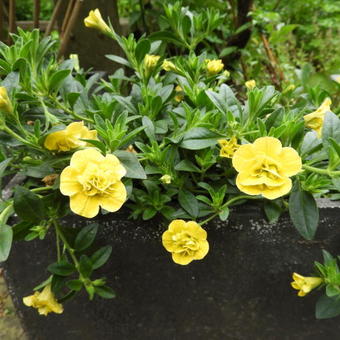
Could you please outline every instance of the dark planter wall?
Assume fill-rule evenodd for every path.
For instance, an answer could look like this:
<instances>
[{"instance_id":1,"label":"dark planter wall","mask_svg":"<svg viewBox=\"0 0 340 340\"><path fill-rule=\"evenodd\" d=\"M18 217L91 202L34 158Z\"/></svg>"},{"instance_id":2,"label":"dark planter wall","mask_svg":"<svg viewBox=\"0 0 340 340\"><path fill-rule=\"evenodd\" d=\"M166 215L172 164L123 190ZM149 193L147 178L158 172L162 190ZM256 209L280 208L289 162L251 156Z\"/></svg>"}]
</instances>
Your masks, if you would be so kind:
<instances>
[{"instance_id":1,"label":"dark planter wall","mask_svg":"<svg viewBox=\"0 0 340 340\"><path fill-rule=\"evenodd\" d=\"M254 207L243 206L234 211L228 223L214 222L206 227L210 244L210 252L204 260L194 262L187 266L180 266L173 263L161 243L161 234L166 229L156 221L138 222L127 220L125 211L107 215L100 219L101 227L98 245L110 244L114 247L111 259L102 270L117 293L117 297L112 300L97 299L89 303L85 294L65 304L64 314L40 317L34 309L25 307L22 303L22 297L31 294L31 288L47 277L46 265L55 260L54 246L50 239L40 242L17 242L6 266L6 275L17 309L32 340L77 340L146 339L179 340L196 339L201 340L242 339L335 339L339 339L340 319L314 320L314 306L319 294L312 293L304 298L299 298L290 286L292 270L307 275L311 273L313 260L321 260L321 248L325 248L334 254L340 254L340 238L339 227L340 205L331 204L321 209L321 223L315 242L306 242L299 237L287 217L283 217L279 224L270 225L262 219L260 211ZM85 223L84 219L75 218L66 222L70 227L76 222L78 226Z\"/></svg>"}]
</instances>

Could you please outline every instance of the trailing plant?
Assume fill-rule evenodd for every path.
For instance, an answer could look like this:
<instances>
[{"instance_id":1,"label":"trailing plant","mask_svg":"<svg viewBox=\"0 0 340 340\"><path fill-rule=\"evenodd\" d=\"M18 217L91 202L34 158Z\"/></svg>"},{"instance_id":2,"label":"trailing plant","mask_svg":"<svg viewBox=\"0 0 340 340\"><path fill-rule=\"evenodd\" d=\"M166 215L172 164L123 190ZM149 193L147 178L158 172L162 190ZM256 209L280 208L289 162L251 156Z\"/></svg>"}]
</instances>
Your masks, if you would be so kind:
<instances>
[{"instance_id":1,"label":"trailing plant","mask_svg":"<svg viewBox=\"0 0 340 340\"><path fill-rule=\"evenodd\" d=\"M204 26L178 7L169 5L168 10L176 36L176 42L186 47L180 56L166 58L167 40L157 34L137 39L132 35L121 37L102 19L99 10L91 11L85 22L86 27L98 29L118 43L125 56L109 55L109 59L124 66L104 80L98 74L90 75L78 68L74 58L60 62L56 58L56 42L50 38L40 39L38 31L26 32L19 30L11 46L0 45L0 71L2 78L0 90L0 161L0 176L6 186L0 206L0 258L2 262L9 256L12 240L44 239L48 233L54 234L56 242L56 261L46 267L51 275L36 287L33 295L24 298L24 303L37 309L42 314L63 312L63 303L85 288L91 300L96 295L106 298L114 297L114 291L106 285L105 278L96 276L95 271L105 264L111 253L110 245L96 250L94 241L100 224L92 223L81 229L72 229L63 223L64 218L73 214L87 218L118 210L124 205L130 209L131 218L147 220L159 215L170 223L161 240L176 264L185 265L205 257L209 250L208 236L203 226L215 218L225 222L235 206L248 201L263 208L270 222L277 221L282 213L289 211L292 222L301 237L311 241L316 234L319 218L316 197L339 198L340 158L340 119L332 110L332 102L327 93L319 88L312 88L307 94L301 89L276 90L272 85L259 87L254 80L246 82L240 92L227 84L230 76L222 61L205 52L198 53L194 50L204 33L217 26L220 18L212 10L204 20ZM305 294L323 283L332 284L332 298L336 299L337 283L328 274L329 260L324 267L319 264L320 279L307 280L295 273L295 287ZM18 183L14 189L6 184L9 178Z\"/></svg>"}]
</instances>

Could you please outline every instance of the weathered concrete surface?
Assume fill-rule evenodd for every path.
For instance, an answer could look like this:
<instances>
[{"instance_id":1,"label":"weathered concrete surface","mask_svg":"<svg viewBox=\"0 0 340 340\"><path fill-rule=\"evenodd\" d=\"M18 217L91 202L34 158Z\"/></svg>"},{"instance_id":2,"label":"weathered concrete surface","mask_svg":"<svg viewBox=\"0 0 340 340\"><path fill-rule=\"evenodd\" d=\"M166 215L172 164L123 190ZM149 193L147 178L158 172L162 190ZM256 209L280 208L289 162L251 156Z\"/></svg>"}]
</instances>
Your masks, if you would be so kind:
<instances>
[{"instance_id":1,"label":"weathered concrete surface","mask_svg":"<svg viewBox=\"0 0 340 340\"><path fill-rule=\"evenodd\" d=\"M35 310L23 306L20 298L31 293L31 288L47 277L46 266L55 259L55 251L50 240L39 242L17 242L6 266L6 273L16 305L33 340L92 340L96 339L109 340L149 340L158 339L167 340L278 339L338 340L340 331L339 318L327 320L314 320L314 306L319 294L315 292L304 298L299 298L290 286L292 271L307 275L311 273L314 259L321 261L321 249L324 247L333 254L340 254L340 239L339 226L340 206L321 209L321 222L315 241L307 242L301 239L286 216L278 224L270 225L262 219L260 211L253 206L243 206L233 213L228 223L214 222L206 227L210 244L210 252L204 260L194 262L188 266L180 266L173 263L169 254L162 247L160 237L166 226L155 222L138 222L127 220L125 211L104 216L100 221L101 229L97 245L111 244L113 248L111 259L102 270L117 293L115 300L96 299L89 303L85 294L65 304L65 314L39 317ZM73 224L82 225L85 221L77 217L67 223L71 228Z\"/></svg>"},{"instance_id":2,"label":"weathered concrete surface","mask_svg":"<svg viewBox=\"0 0 340 340\"><path fill-rule=\"evenodd\" d=\"M14 306L12 302L11 298L8 292L6 284L4 280L2 270L0 273L0 339L5 340L25 340L27 339L22 327L20 321L16 315Z\"/></svg>"}]
</instances>

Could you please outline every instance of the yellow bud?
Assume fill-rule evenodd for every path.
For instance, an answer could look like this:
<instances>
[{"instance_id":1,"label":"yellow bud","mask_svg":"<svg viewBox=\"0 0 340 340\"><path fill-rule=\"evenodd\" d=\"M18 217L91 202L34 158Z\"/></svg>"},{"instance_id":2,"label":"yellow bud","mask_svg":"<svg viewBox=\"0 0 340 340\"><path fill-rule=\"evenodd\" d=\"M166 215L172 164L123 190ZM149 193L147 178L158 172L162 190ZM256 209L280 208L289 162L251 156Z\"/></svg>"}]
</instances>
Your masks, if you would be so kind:
<instances>
[{"instance_id":1,"label":"yellow bud","mask_svg":"<svg viewBox=\"0 0 340 340\"><path fill-rule=\"evenodd\" d=\"M163 175L160 179L163 184L170 184L172 179L172 178L171 176L166 174L167 175Z\"/></svg>"},{"instance_id":2,"label":"yellow bud","mask_svg":"<svg viewBox=\"0 0 340 340\"><path fill-rule=\"evenodd\" d=\"M176 93L175 98L174 96L175 101L180 102L184 99L184 95L182 87L179 85L178 84L175 88Z\"/></svg>"},{"instance_id":3,"label":"yellow bud","mask_svg":"<svg viewBox=\"0 0 340 340\"><path fill-rule=\"evenodd\" d=\"M214 75L219 73L223 70L224 66L224 65L221 59L215 59L213 60L207 59L205 60L206 64L206 68L209 75Z\"/></svg>"},{"instance_id":4,"label":"yellow bud","mask_svg":"<svg viewBox=\"0 0 340 340\"><path fill-rule=\"evenodd\" d=\"M168 71L175 71L173 72L177 71L177 67L170 61L166 60L164 60L162 66L163 70Z\"/></svg>"},{"instance_id":5,"label":"yellow bud","mask_svg":"<svg viewBox=\"0 0 340 340\"><path fill-rule=\"evenodd\" d=\"M74 61L74 69L78 72L80 69L79 61L79 57L78 54L70 54L69 58Z\"/></svg>"},{"instance_id":6,"label":"yellow bud","mask_svg":"<svg viewBox=\"0 0 340 340\"><path fill-rule=\"evenodd\" d=\"M7 89L4 87L0 87L0 111L2 111L6 113L11 113L13 112L13 108L10 100L8 96Z\"/></svg>"},{"instance_id":7,"label":"yellow bud","mask_svg":"<svg viewBox=\"0 0 340 340\"><path fill-rule=\"evenodd\" d=\"M285 90L284 92L287 92L292 91L297 87L293 84L290 84Z\"/></svg>"},{"instance_id":8,"label":"yellow bud","mask_svg":"<svg viewBox=\"0 0 340 340\"><path fill-rule=\"evenodd\" d=\"M146 54L144 58L144 65L146 68L153 69L157 65L158 61L160 58L160 56L156 55L152 55Z\"/></svg>"},{"instance_id":9,"label":"yellow bud","mask_svg":"<svg viewBox=\"0 0 340 340\"><path fill-rule=\"evenodd\" d=\"M145 74L149 76L152 71L156 66L160 58L160 56L156 55L152 55L146 54L144 58L144 64Z\"/></svg>"},{"instance_id":10,"label":"yellow bud","mask_svg":"<svg viewBox=\"0 0 340 340\"><path fill-rule=\"evenodd\" d=\"M223 76L227 77L226 78L230 77L230 72L226 70L223 72Z\"/></svg>"},{"instance_id":11,"label":"yellow bud","mask_svg":"<svg viewBox=\"0 0 340 340\"><path fill-rule=\"evenodd\" d=\"M256 86L256 81L254 80L250 80L245 82L245 86L246 86L248 90L253 90Z\"/></svg>"},{"instance_id":12,"label":"yellow bud","mask_svg":"<svg viewBox=\"0 0 340 340\"><path fill-rule=\"evenodd\" d=\"M88 17L85 18L84 21L85 26L89 28L93 28L99 30L104 34L111 33L111 29L110 28L105 22L102 17L100 12L99 9L95 9L90 11Z\"/></svg>"}]
</instances>

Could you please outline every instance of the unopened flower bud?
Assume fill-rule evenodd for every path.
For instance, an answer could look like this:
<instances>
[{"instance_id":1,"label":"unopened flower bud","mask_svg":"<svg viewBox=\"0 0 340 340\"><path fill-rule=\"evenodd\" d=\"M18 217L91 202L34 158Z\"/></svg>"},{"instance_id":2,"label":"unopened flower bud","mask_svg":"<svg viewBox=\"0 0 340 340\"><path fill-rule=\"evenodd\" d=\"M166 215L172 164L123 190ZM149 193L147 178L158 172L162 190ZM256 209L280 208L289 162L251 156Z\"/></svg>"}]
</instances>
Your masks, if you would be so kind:
<instances>
[{"instance_id":1,"label":"unopened flower bud","mask_svg":"<svg viewBox=\"0 0 340 340\"><path fill-rule=\"evenodd\" d=\"M254 80L248 80L250 81L246 81L245 84L245 85L248 90L253 90L256 86L256 81Z\"/></svg>"},{"instance_id":2,"label":"unopened flower bud","mask_svg":"<svg viewBox=\"0 0 340 340\"><path fill-rule=\"evenodd\" d=\"M164 60L162 66L163 70L168 71L175 71L173 72L177 71L177 66L176 68L175 64L170 61L166 60Z\"/></svg>"},{"instance_id":3,"label":"unopened flower bud","mask_svg":"<svg viewBox=\"0 0 340 340\"><path fill-rule=\"evenodd\" d=\"M207 59L205 60L206 64L206 68L209 75L215 75L219 73L223 70L224 66L224 65L221 59L215 59L213 60Z\"/></svg>"},{"instance_id":4,"label":"unopened flower bud","mask_svg":"<svg viewBox=\"0 0 340 340\"><path fill-rule=\"evenodd\" d=\"M85 18L84 21L85 26L89 28L93 28L98 30L105 34L110 33L111 33L111 29L110 28L105 22L102 17L100 12L99 9L95 9L90 11L88 17Z\"/></svg>"},{"instance_id":5,"label":"unopened flower bud","mask_svg":"<svg viewBox=\"0 0 340 340\"><path fill-rule=\"evenodd\" d=\"M163 175L160 179L163 184L170 184L172 180L172 177L171 176L166 174L167 175Z\"/></svg>"},{"instance_id":6,"label":"unopened flower bud","mask_svg":"<svg viewBox=\"0 0 340 340\"><path fill-rule=\"evenodd\" d=\"M10 99L9 99L6 87L0 87L0 111L2 111L5 113L11 113L13 112L13 108Z\"/></svg>"}]
</instances>

